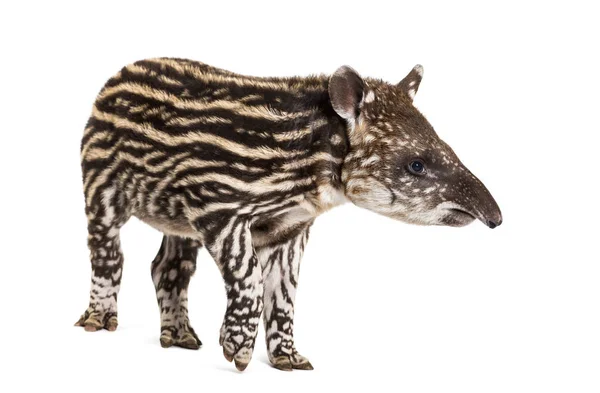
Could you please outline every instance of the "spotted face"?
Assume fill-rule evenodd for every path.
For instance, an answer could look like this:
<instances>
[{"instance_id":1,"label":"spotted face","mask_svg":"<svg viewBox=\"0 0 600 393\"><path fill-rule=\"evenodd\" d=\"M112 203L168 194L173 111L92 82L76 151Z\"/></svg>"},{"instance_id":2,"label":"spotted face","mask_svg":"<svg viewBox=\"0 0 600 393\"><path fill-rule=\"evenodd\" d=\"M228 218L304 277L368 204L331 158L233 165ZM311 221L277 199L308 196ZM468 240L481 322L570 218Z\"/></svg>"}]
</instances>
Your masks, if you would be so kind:
<instances>
[{"instance_id":1,"label":"spotted face","mask_svg":"<svg viewBox=\"0 0 600 393\"><path fill-rule=\"evenodd\" d=\"M502 222L500 210L488 190L460 161L452 149L440 139L424 116L414 107L412 100L418 89L423 73L422 67L418 65L396 86L378 80L362 79L351 67L342 67L330 78L329 91L333 109L348 122L348 132L351 149L344 162L342 177L347 197L357 205L393 218L415 224L432 225L465 226L477 218L493 229Z\"/></svg>"}]
</instances>

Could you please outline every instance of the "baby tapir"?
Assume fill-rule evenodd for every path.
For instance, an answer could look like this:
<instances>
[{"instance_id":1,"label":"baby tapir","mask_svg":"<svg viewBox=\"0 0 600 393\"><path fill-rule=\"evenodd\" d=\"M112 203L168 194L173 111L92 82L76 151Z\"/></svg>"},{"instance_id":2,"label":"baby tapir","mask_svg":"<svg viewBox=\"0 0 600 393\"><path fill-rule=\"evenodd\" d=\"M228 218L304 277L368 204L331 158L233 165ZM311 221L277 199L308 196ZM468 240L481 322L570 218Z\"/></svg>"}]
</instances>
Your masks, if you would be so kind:
<instances>
[{"instance_id":1,"label":"baby tapir","mask_svg":"<svg viewBox=\"0 0 600 393\"><path fill-rule=\"evenodd\" d=\"M502 223L501 211L484 185L467 169L412 103L424 73L418 64L398 85L363 77L346 65L332 75L280 78L248 77L184 59L156 58L128 65L106 83L95 103L80 146L92 268L92 282L89 306L76 324L88 331L117 329L117 300L123 265L118 229L133 215L164 233L162 244L151 268L161 314L161 345L197 349L201 344L187 317L187 287L194 272L198 249L204 245L217 263L224 279L228 302L219 338L226 359L244 371L251 358L261 315L264 321L269 360L279 370L313 369L308 360L297 352L293 337L294 301L301 259L311 224L318 215L348 200L361 207L413 224L463 226L477 218L492 229Z\"/></svg>"}]
</instances>

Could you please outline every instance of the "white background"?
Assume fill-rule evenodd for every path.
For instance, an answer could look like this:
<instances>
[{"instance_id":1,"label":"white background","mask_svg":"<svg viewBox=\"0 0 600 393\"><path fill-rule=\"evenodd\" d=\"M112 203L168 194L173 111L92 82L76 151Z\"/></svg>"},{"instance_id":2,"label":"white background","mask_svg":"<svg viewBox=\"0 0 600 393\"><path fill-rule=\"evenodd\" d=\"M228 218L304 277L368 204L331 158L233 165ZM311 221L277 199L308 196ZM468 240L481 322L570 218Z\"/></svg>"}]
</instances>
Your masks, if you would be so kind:
<instances>
[{"instance_id":1,"label":"white background","mask_svg":"<svg viewBox=\"0 0 600 393\"><path fill-rule=\"evenodd\" d=\"M35 391L89 392L124 391L284 391L519 392L600 392L600 271L598 253L598 122L600 79L598 12L591 2L455 2L325 2L229 3L73 2L39 2L3 2L0 11L1 186L1 368L0 389L4 392ZM316 366L314 371L281 372L268 366L262 331L252 363L242 374L222 357L217 337L225 307L224 287L214 262L202 251L190 291L191 322L205 345L198 351L159 347L159 317L149 266L160 245L161 234L134 219L121 231L126 262L119 302L119 330L90 333L72 326L87 306L90 270L79 162L79 142L94 99L104 82L125 64L154 56L187 57L240 73L268 76L332 72L346 63L365 75L397 82L417 63L424 64L425 76L415 102L463 161L488 186L503 211L504 225L492 231L478 222L462 229L408 226L346 204L317 219L305 256L297 298L296 347Z\"/></svg>"}]
</instances>

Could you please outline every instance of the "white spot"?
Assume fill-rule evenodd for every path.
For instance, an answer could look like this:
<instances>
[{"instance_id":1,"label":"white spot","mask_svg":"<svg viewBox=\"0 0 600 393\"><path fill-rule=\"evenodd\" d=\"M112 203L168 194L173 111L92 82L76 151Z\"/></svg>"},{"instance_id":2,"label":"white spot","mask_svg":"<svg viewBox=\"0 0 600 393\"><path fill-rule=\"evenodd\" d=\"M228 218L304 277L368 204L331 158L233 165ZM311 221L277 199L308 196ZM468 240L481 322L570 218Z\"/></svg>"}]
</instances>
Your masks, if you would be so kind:
<instances>
[{"instance_id":1,"label":"white spot","mask_svg":"<svg viewBox=\"0 0 600 393\"><path fill-rule=\"evenodd\" d=\"M113 281L118 281L118 280L121 276L122 269L120 268L112 274L112 277Z\"/></svg>"},{"instance_id":2,"label":"white spot","mask_svg":"<svg viewBox=\"0 0 600 393\"><path fill-rule=\"evenodd\" d=\"M180 267L181 270L194 271L195 266L193 262L185 260L186 261L182 261Z\"/></svg>"},{"instance_id":3,"label":"white spot","mask_svg":"<svg viewBox=\"0 0 600 393\"><path fill-rule=\"evenodd\" d=\"M374 101L375 99L375 95L373 91L372 90L368 92L364 100L365 103L370 103Z\"/></svg>"},{"instance_id":4,"label":"white spot","mask_svg":"<svg viewBox=\"0 0 600 393\"><path fill-rule=\"evenodd\" d=\"M360 166L365 167L369 165L380 161L382 159L377 155L373 155L362 162Z\"/></svg>"}]
</instances>

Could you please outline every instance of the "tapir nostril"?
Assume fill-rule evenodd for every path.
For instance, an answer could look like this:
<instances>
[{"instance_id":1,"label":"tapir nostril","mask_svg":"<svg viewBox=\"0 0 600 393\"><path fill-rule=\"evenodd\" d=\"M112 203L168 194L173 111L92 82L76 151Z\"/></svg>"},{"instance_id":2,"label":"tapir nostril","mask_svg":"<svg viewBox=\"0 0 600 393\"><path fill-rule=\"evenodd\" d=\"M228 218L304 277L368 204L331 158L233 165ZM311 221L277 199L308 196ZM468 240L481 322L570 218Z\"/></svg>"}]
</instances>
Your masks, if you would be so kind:
<instances>
[{"instance_id":1,"label":"tapir nostril","mask_svg":"<svg viewBox=\"0 0 600 393\"><path fill-rule=\"evenodd\" d=\"M501 225L502 221L503 220L496 221L488 220L487 223L488 227L492 229L496 228L497 226Z\"/></svg>"}]
</instances>

